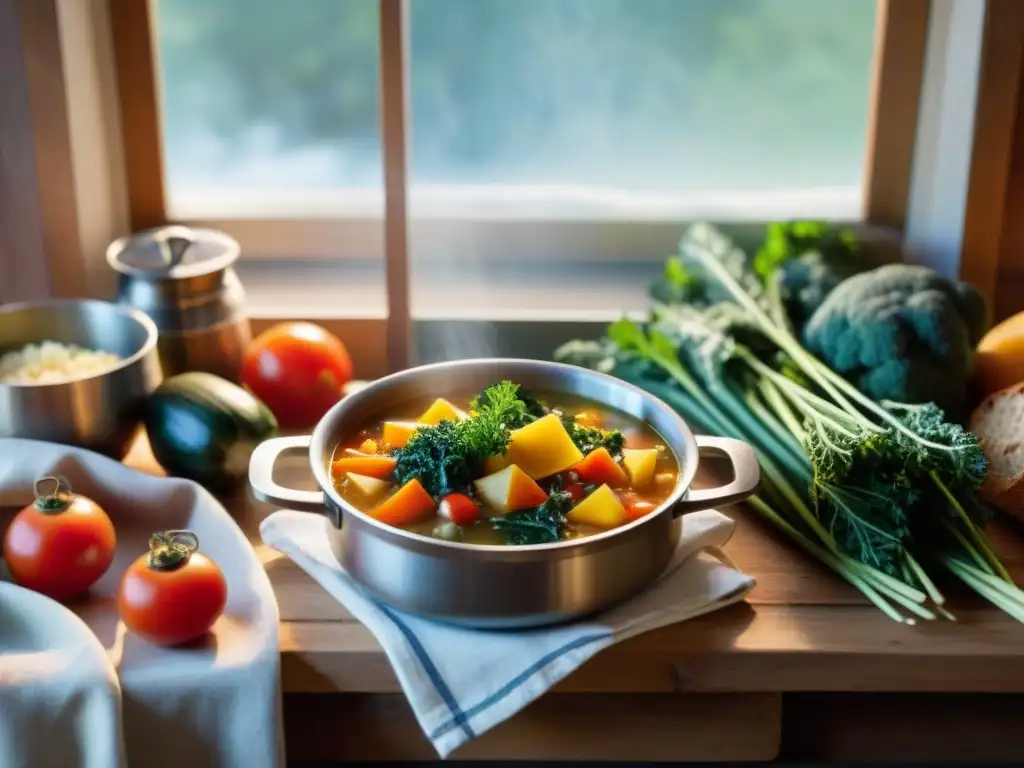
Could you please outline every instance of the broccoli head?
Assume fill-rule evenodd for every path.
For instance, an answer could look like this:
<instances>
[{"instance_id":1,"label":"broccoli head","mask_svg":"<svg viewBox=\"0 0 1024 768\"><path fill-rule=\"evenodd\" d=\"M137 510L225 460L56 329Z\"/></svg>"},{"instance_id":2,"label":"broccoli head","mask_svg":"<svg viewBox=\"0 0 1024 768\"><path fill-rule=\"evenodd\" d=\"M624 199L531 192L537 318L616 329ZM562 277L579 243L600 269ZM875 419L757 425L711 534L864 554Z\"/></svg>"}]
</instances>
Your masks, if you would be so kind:
<instances>
[{"instance_id":1,"label":"broccoli head","mask_svg":"<svg viewBox=\"0 0 1024 768\"><path fill-rule=\"evenodd\" d=\"M987 310L984 299L972 286L945 278L921 265L891 264L850 277L832 291L811 316L803 332L804 345L873 399L917 403L933 402L957 420L966 404L972 350L987 327Z\"/></svg>"}]
</instances>

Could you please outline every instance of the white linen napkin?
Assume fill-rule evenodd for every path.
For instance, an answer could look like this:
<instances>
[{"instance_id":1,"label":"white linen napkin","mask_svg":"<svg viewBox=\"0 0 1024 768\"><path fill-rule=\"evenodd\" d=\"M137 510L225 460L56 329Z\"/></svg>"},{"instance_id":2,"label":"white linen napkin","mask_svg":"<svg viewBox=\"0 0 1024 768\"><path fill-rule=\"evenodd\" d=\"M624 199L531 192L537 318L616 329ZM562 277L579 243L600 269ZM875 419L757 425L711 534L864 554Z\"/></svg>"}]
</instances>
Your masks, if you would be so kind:
<instances>
[{"instance_id":1,"label":"white linen napkin","mask_svg":"<svg viewBox=\"0 0 1024 768\"><path fill-rule=\"evenodd\" d=\"M419 723L442 757L521 710L604 648L643 632L704 614L741 600L755 584L753 578L736 570L720 549L731 536L736 523L715 510L686 515L679 547L664 575L644 593L601 615L572 624L514 632L481 631L432 622L391 609L366 595L333 558L325 532L326 519L321 515L284 510L273 514L259 528L264 542L292 558L372 632L387 654Z\"/></svg>"},{"instance_id":2,"label":"white linen napkin","mask_svg":"<svg viewBox=\"0 0 1024 768\"><path fill-rule=\"evenodd\" d=\"M90 719L87 729L60 727L73 713L62 711L62 701L54 698L52 709L0 710L0 720L19 721L20 736L35 739L42 733L55 742L85 738L105 742L123 735L124 751L131 768L199 768L229 766L268 768L284 764L281 712L278 610L272 587L248 540L215 497L193 482L146 475L98 454L62 445L15 439L0 439L0 507L19 507L31 502L34 481L43 476L65 476L73 490L95 500L113 520L118 539L114 562L85 598L66 606L87 624L116 672L120 698L120 720L112 724ZM127 630L116 615L116 591L125 568L148 549L148 537L155 531L186 528L198 534L200 550L219 564L228 583L228 603L206 642L183 648L163 648L150 644ZM40 664L19 680L27 703L33 689L59 685L60 670ZM71 768L88 762L39 763L26 755L0 763L5 768L51 764Z\"/></svg>"},{"instance_id":3,"label":"white linen napkin","mask_svg":"<svg viewBox=\"0 0 1024 768\"><path fill-rule=\"evenodd\" d=\"M121 695L116 673L102 646L84 623L63 606L35 592L0 581L0 766L80 766L84 768L122 768L124 760L120 726Z\"/></svg>"}]
</instances>

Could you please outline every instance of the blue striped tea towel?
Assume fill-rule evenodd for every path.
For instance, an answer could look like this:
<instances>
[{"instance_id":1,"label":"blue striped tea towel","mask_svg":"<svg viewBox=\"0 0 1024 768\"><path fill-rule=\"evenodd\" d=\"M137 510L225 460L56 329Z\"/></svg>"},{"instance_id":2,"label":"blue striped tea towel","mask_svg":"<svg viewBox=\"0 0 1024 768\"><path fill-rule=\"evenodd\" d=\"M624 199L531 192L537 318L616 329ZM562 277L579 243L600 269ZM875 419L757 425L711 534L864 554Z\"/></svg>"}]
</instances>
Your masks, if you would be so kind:
<instances>
[{"instance_id":1,"label":"blue striped tea towel","mask_svg":"<svg viewBox=\"0 0 1024 768\"><path fill-rule=\"evenodd\" d=\"M293 559L372 632L385 651L423 731L443 758L470 740L517 713L604 648L638 634L704 614L744 599L755 581L735 568L720 550L731 536L736 523L715 510L687 514L679 549L664 575L648 591L605 613L573 624L515 632L496 632L459 628L400 613L367 596L334 559L324 532L325 518L319 515L285 510L272 514L261 524L262 541Z\"/></svg>"}]
</instances>

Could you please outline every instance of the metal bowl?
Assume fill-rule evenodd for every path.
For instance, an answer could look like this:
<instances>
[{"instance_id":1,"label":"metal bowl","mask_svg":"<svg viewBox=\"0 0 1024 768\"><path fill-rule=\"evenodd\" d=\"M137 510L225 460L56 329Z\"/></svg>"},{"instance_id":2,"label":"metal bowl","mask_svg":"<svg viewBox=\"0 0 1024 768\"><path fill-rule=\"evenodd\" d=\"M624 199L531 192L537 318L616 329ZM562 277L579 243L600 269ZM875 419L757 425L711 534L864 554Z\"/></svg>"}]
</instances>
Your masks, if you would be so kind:
<instances>
[{"instance_id":1,"label":"metal bowl","mask_svg":"<svg viewBox=\"0 0 1024 768\"><path fill-rule=\"evenodd\" d=\"M117 366L98 374L58 383L31 385L0 383L0 436L41 440L78 446L121 459L128 451L140 425L145 401L162 379L156 347L158 333L154 324L143 312L96 300L45 300L0 306L0 354L18 350L28 345L48 340L116 354L122 359Z\"/></svg>"},{"instance_id":2,"label":"metal bowl","mask_svg":"<svg viewBox=\"0 0 1024 768\"><path fill-rule=\"evenodd\" d=\"M334 554L347 573L380 601L412 613L460 625L489 628L516 628L561 622L610 607L644 589L662 573L672 557L681 534L684 513L731 503L750 496L760 481L756 455L748 444L727 438L696 436L668 405L643 390L604 374L568 365L530 360L479 359L422 366L381 379L338 403L322 418L311 436L274 438L258 446L250 461L250 483L257 498L283 507L324 513L330 523L324 527ZM526 546L496 546L444 541L385 525L351 505L334 489L329 468L335 446L372 418L394 414L403 404L433 397L476 391L500 379L510 379L534 391L575 395L615 408L653 426L676 457L680 470L675 489L657 509L639 520L593 536L549 544ZM277 456L289 449L308 450L311 470L321 491L300 491L282 487L272 479ZM690 490L701 452L723 453L733 463L733 481L711 490Z\"/></svg>"}]
</instances>

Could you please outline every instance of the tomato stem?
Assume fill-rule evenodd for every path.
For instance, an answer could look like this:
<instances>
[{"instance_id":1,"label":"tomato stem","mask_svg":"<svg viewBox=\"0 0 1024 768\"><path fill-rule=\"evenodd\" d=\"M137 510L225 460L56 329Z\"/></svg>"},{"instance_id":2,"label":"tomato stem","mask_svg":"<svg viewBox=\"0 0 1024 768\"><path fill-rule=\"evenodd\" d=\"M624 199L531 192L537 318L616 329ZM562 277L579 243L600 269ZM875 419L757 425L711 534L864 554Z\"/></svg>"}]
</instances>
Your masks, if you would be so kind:
<instances>
[{"instance_id":1,"label":"tomato stem","mask_svg":"<svg viewBox=\"0 0 1024 768\"><path fill-rule=\"evenodd\" d=\"M172 570L187 564L193 553L198 549L199 541L196 533L186 530L172 530L153 534L149 541L150 550L147 562L148 567L154 570Z\"/></svg>"},{"instance_id":2,"label":"tomato stem","mask_svg":"<svg viewBox=\"0 0 1024 768\"><path fill-rule=\"evenodd\" d=\"M50 476L46 476L35 481L33 488L36 509L40 512L46 514L54 514L62 512L68 508L74 500L74 496L70 493L70 484L61 478ZM51 480L54 486L50 493L43 493L40 485Z\"/></svg>"}]
</instances>

